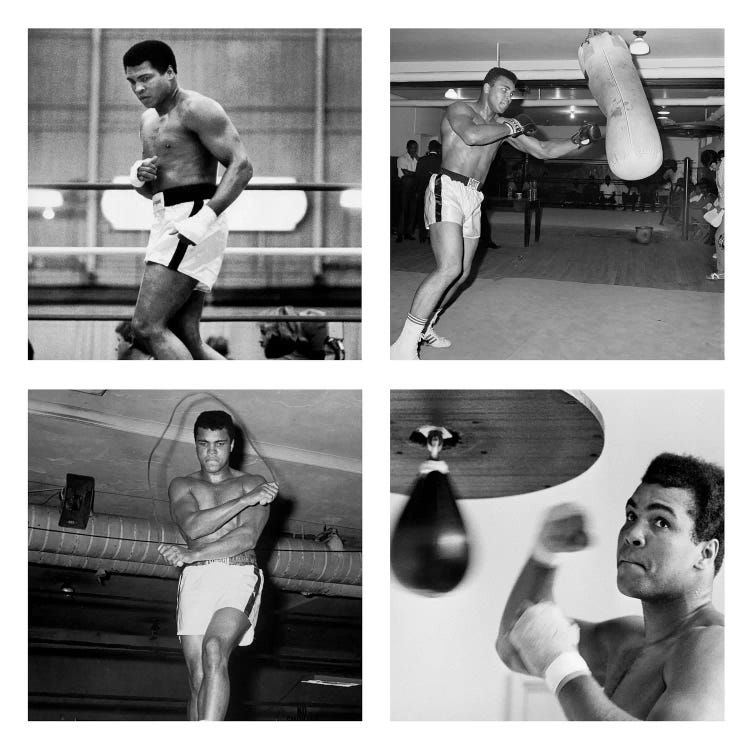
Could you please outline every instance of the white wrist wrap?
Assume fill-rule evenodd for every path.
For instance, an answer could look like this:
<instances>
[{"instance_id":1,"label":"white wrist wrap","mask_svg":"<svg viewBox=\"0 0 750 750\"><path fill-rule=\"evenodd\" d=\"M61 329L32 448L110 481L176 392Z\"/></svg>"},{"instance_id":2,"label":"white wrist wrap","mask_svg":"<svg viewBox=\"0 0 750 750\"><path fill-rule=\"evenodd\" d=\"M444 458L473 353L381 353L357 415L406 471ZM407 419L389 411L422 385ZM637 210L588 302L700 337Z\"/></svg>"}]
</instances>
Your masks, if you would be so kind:
<instances>
[{"instance_id":1,"label":"white wrist wrap","mask_svg":"<svg viewBox=\"0 0 750 750\"><path fill-rule=\"evenodd\" d=\"M140 180L137 175L139 167L143 164L145 160L137 160L132 166L130 170L129 177L129 181L132 186L136 188L142 187L146 183Z\"/></svg>"},{"instance_id":2,"label":"white wrist wrap","mask_svg":"<svg viewBox=\"0 0 750 750\"><path fill-rule=\"evenodd\" d=\"M531 554L531 558L542 565L551 568L555 568L558 566L560 553L556 553L548 550L540 540L534 547Z\"/></svg>"},{"instance_id":3,"label":"white wrist wrap","mask_svg":"<svg viewBox=\"0 0 750 750\"><path fill-rule=\"evenodd\" d=\"M545 671L544 679L547 685L552 692L556 694L568 681L574 677L591 673L589 668L585 661L579 653L574 651L569 651L561 654L555 658Z\"/></svg>"}]
</instances>

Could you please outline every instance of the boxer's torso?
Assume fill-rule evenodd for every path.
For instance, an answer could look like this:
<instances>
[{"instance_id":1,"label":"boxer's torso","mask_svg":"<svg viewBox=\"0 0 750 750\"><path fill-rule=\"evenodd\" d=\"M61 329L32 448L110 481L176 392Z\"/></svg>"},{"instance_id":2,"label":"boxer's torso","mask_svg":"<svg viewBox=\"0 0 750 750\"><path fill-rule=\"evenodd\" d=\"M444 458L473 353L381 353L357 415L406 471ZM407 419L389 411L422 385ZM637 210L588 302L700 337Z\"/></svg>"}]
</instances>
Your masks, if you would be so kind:
<instances>
[{"instance_id":1,"label":"boxer's torso","mask_svg":"<svg viewBox=\"0 0 750 750\"><path fill-rule=\"evenodd\" d=\"M171 187L202 183L215 183L218 163L216 159L201 142L195 131L190 129L185 122L191 117L196 117L189 110L191 102L203 96L195 92L180 90L176 104L170 111L161 116L154 107L144 111L141 122L141 136L143 148L143 158L158 156L157 169L157 180L152 184L155 193Z\"/></svg>"},{"instance_id":2,"label":"boxer's torso","mask_svg":"<svg viewBox=\"0 0 750 750\"><path fill-rule=\"evenodd\" d=\"M223 482L215 484L202 480L199 471L181 479L185 485L195 499L200 510L212 508L240 497L264 482L263 477L250 475L232 469L233 476ZM227 522L214 532L195 540L188 540L188 547L198 543L204 544L221 538L241 524L243 515L246 519L250 513L265 512L262 506L251 506Z\"/></svg>"},{"instance_id":3,"label":"boxer's torso","mask_svg":"<svg viewBox=\"0 0 750 750\"><path fill-rule=\"evenodd\" d=\"M604 692L618 707L640 720L645 720L666 689L665 672L680 640L690 635L695 629L719 625L723 626L723 616L711 607L698 612L672 634L654 643L647 643L640 633L622 639L619 646L615 648L608 664Z\"/></svg>"},{"instance_id":4,"label":"boxer's torso","mask_svg":"<svg viewBox=\"0 0 750 750\"><path fill-rule=\"evenodd\" d=\"M470 145L464 142L451 126L447 114L443 119L441 125L442 153L442 166L449 170L477 179L480 183L484 182L492 162L502 140L485 145ZM474 113L472 119L474 123L479 125L498 124L498 120L494 118L486 120L476 111L474 102L465 102Z\"/></svg>"}]
</instances>

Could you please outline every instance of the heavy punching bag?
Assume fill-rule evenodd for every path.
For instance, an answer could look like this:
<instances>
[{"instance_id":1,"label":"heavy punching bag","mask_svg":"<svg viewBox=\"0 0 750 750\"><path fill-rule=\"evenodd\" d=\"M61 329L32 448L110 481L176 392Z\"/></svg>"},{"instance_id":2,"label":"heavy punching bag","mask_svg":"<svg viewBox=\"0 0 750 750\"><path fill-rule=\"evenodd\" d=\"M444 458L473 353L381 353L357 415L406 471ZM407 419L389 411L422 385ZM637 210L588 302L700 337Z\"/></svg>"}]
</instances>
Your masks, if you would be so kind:
<instances>
[{"instance_id":1,"label":"heavy punching bag","mask_svg":"<svg viewBox=\"0 0 750 750\"><path fill-rule=\"evenodd\" d=\"M423 463L409 499L395 528L391 543L391 565L396 578L405 586L423 595L435 595L445 593L455 588L465 575L469 561L469 544L465 527L455 500L455 494L449 477L447 464L442 461L430 460Z\"/></svg>"},{"instance_id":2,"label":"heavy punching bag","mask_svg":"<svg viewBox=\"0 0 750 750\"><path fill-rule=\"evenodd\" d=\"M605 30L592 30L589 36L579 48L578 57L581 69L587 77L589 89L607 120L606 129L606 154L610 168L617 177L624 180L638 180L648 177L658 170L662 163L662 147L658 131L638 73L633 64L630 51L622 37Z\"/></svg>"}]
</instances>

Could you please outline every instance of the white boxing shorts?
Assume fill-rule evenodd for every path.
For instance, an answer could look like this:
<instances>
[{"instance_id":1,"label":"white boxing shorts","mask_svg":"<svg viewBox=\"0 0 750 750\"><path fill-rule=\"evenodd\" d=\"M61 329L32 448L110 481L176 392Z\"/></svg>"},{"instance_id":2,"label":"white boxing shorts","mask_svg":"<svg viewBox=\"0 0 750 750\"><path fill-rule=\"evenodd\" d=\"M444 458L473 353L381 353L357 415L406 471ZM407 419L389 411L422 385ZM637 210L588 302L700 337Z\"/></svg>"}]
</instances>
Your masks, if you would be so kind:
<instances>
[{"instance_id":1,"label":"white boxing shorts","mask_svg":"<svg viewBox=\"0 0 750 750\"><path fill-rule=\"evenodd\" d=\"M224 213L219 216L211 232L197 246L180 239L177 234L169 234L175 229L174 223L196 214L215 191L216 186L211 184L197 184L168 189L152 196L154 218L146 251L146 262L153 262L184 274L197 281L196 290L206 293L210 292L219 274L228 237L228 223Z\"/></svg>"},{"instance_id":2,"label":"white boxing shorts","mask_svg":"<svg viewBox=\"0 0 750 750\"><path fill-rule=\"evenodd\" d=\"M478 189L468 186L443 174L433 174L425 193L425 202L424 219L426 228L429 229L430 225L439 222L452 222L462 226L462 237L469 239L478 238L480 234L480 207L484 196Z\"/></svg>"},{"instance_id":3,"label":"white boxing shorts","mask_svg":"<svg viewBox=\"0 0 750 750\"><path fill-rule=\"evenodd\" d=\"M254 638L264 580L262 571L254 564L231 565L221 561L214 561L203 564L195 564L184 566L179 581L177 605L177 635L204 635L215 612L223 608L229 607L244 612L249 622L249 628L244 634L238 645L243 646L250 645Z\"/></svg>"}]
</instances>

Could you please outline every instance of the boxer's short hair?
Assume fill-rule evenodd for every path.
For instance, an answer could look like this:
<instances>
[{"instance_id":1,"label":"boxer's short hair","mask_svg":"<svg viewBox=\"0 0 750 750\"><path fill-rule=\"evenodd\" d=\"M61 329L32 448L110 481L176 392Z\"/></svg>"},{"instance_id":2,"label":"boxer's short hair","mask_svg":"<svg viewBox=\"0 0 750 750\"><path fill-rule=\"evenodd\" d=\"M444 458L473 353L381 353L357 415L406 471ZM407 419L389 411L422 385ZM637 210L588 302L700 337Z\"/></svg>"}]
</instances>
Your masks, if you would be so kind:
<instances>
[{"instance_id":1,"label":"boxer's short hair","mask_svg":"<svg viewBox=\"0 0 750 750\"><path fill-rule=\"evenodd\" d=\"M501 67L493 67L488 71L481 85L488 84L492 87L499 77L505 77L511 80L514 86L517 84L518 78L514 73Z\"/></svg>"},{"instance_id":2,"label":"boxer's short hair","mask_svg":"<svg viewBox=\"0 0 750 750\"><path fill-rule=\"evenodd\" d=\"M123 58L123 64L124 68L136 66L148 61L160 74L164 74L170 65L173 71L177 73L176 59L172 50L166 43L158 40L146 40L133 45L125 54Z\"/></svg>"},{"instance_id":3,"label":"boxer's short hair","mask_svg":"<svg viewBox=\"0 0 750 750\"><path fill-rule=\"evenodd\" d=\"M648 484L657 484L666 488L679 488L691 491L694 501L694 507L689 511L694 523L693 538L695 542L717 539L720 546L715 559L715 573L719 573L724 557L724 470L717 465L692 456L663 453L652 460L641 481Z\"/></svg>"},{"instance_id":4,"label":"boxer's short hair","mask_svg":"<svg viewBox=\"0 0 750 750\"><path fill-rule=\"evenodd\" d=\"M213 411L204 411L198 416L194 425L194 439L197 438L197 433L199 429L205 429L215 431L226 429L228 433L230 440L234 440L235 434L235 426L232 418L227 412L219 410Z\"/></svg>"}]
</instances>

